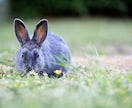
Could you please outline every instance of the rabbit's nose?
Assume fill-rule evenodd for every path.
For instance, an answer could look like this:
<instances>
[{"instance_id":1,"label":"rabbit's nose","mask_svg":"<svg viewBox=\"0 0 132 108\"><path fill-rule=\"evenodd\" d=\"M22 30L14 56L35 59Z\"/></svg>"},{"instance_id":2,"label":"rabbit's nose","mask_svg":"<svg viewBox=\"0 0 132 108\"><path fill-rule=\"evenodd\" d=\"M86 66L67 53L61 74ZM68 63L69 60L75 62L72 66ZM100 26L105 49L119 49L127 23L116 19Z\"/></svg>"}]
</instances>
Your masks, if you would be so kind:
<instances>
[{"instance_id":1,"label":"rabbit's nose","mask_svg":"<svg viewBox=\"0 0 132 108\"><path fill-rule=\"evenodd\" d=\"M27 70L27 71L31 71L32 69L32 67L28 67Z\"/></svg>"}]
</instances>

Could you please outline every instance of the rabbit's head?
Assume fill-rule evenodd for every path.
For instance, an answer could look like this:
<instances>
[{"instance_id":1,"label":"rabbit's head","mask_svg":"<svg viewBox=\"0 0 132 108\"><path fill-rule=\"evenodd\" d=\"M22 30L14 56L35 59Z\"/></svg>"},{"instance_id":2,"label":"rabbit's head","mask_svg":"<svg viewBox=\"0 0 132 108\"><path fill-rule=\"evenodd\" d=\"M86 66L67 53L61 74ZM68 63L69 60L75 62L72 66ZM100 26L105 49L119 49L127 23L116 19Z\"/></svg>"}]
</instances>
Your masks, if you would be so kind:
<instances>
[{"instance_id":1,"label":"rabbit's head","mask_svg":"<svg viewBox=\"0 0 132 108\"><path fill-rule=\"evenodd\" d=\"M15 59L15 63L16 67L19 72L27 72L32 70L33 68L35 72L41 72L39 71L43 70L45 64L44 61L44 55L43 55L41 50L41 46L47 35L48 21L45 19L43 19L38 22L34 31L33 37L31 39L28 33L27 29L24 23L24 22L17 18L14 20L14 24L15 32L16 36L20 44L21 48L17 51Z\"/></svg>"}]
</instances>

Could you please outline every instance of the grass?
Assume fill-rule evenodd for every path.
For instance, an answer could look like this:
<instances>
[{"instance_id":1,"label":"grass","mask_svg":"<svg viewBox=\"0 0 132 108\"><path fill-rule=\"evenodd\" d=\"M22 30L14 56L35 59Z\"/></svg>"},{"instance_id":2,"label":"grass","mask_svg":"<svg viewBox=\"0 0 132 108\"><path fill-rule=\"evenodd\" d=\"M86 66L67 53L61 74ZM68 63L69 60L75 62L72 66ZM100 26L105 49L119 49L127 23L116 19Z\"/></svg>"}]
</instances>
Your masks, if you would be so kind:
<instances>
[{"instance_id":1,"label":"grass","mask_svg":"<svg viewBox=\"0 0 132 108\"><path fill-rule=\"evenodd\" d=\"M109 68L102 65L94 59L88 63L83 63L83 62L79 65L73 63L72 69L66 77L58 79L50 79L46 76L44 77L40 77L31 73L26 76L19 75L16 71L14 65L13 60L15 52L19 45L15 37L12 25L12 22L5 23L0 21L0 28L1 32L0 41L0 108L41 108L45 107L50 108L88 108L86 107L93 108L131 108L132 106L131 99L132 101L132 74L131 70L128 70L120 68ZM116 43L121 44L126 44L131 45L132 39L132 20L123 20L97 19L92 19L88 20L84 19L83 20L75 19L68 19L52 20L52 18L49 22L49 30L57 33L62 35L68 43L71 49L73 55L80 52L80 56L88 55L89 51L86 50L88 45L95 55L98 55L98 45L104 46L114 44ZM30 33L32 33L35 24L37 20L31 21L26 21Z\"/></svg>"}]
</instances>

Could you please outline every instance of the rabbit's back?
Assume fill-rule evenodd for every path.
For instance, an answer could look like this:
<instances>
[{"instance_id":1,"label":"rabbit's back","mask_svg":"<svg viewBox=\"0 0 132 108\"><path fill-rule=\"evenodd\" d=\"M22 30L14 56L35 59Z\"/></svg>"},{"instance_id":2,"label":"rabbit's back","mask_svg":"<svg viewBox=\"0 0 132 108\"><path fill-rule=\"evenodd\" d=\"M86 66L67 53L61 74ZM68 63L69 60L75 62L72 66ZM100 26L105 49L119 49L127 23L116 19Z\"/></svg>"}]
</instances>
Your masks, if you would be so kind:
<instances>
[{"instance_id":1,"label":"rabbit's back","mask_svg":"<svg viewBox=\"0 0 132 108\"><path fill-rule=\"evenodd\" d=\"M50 69L49 73L50 72L54 70L63 68L64 67L57 66L53 65L55 64L53 63L58 64L62 61L58 61L61 60L63 61L64 59L67 66L68 64L69 66L71 58L70 57L70 51L67 45L63 39L63 38L56 34L51 32L50 31L47 35L47 37L43 44L42 43L42 47L41 48L45 58L43 59L45 59L45 63L48 68L49 71ZM62 70L66 71L65 69Z\"/></svg>"},{"instance_id":2,"label":"rabbit's back","mask_svg":"<svg viewBox=\"0 0 132 108\"><path fill-rule=\"evenodd\" d=\"M47 37L44 43L43 43L42 47L46 46L50 48L51 49L51 53L54 54L58 54L62 52L68 55L70 53L69 50L68 46L67 45L63 39L62 37L57 34L50 32L47 34Z\"/></svg>"}]
</instances>

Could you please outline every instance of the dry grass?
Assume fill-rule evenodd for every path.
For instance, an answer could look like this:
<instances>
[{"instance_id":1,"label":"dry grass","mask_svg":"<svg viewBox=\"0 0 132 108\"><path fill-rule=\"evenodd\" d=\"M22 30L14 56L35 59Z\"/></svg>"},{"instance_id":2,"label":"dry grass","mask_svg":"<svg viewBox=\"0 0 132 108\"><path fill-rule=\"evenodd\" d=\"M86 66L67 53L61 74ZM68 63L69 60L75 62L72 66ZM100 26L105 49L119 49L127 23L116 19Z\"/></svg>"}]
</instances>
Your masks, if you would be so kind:
<instances>
[{"instance_id":1,"label":"dry grass","mask_svg":"<svg viewBox=\"0 0 132 108\"><path fill-rule=\"evenodd\" d=\"M116 68L118 69L131 70L132 68L132 55L116 55L118 56L114 55L114 56L109 55L105 55L103 56L98 56L100 57L95 56L81 57L77 56L73 56L72 59L74 64L83 65L81 64L86 65L91 64L91 62L95 62L102 65L102 66L106 67L110 69Z\"/></svg>"}]
</instances>

